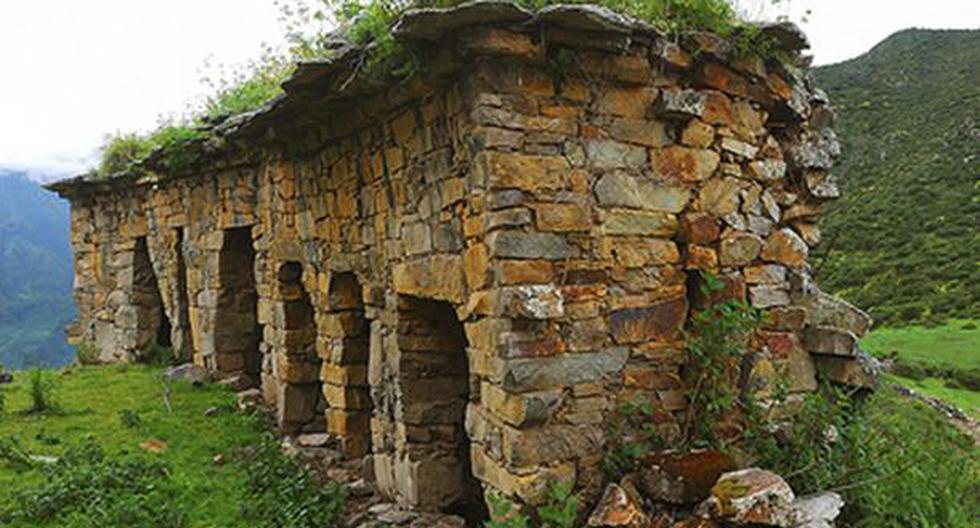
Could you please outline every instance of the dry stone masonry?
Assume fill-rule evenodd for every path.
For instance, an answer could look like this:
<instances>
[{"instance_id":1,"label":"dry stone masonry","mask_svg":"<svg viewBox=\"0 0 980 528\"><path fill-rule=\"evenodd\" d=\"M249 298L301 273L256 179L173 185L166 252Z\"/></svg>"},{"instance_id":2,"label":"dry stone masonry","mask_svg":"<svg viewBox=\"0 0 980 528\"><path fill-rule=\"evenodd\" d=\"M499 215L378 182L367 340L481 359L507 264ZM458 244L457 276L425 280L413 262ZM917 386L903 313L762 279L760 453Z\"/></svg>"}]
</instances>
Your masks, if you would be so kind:
<instances>
[{"instance_id":1,"label":"dry stone masonry","mask_svg":"<svg viewBox=\"0 0 980 528\"><path fill-rule=\"evenodd\" d=\"M742 299L770 315L752 350L761 375L786 375L793 402L816 388L819 377L860 387L874 382L856 344L870 324L864 313L817 290L809 278L808 254L820 237L816 224L823 203L839 195L829 170L839 150L826 97L794 66L753 58L734 59L723 40L705 33L672 42L641 22L591 6L557 6L532 14L507 2L480 2L451 9L412 10L395 26L395 36L432 56L423 75L389 85L360 75L363 49L340 47L331 59L302 63L284 86L285 93L263 109L216 124L216 139L196 144L194 169L169 173L153 166L104 180L81 177L50 186L71 201L78 318L69 331L73 343L95 342L104 361L131 361L152 344L166 345L220 377L242 373L274 409L285 433L327 431L354 457L369 455L377 486L390 499L416 509L462 511L482 503L482 490L494 490L529 504L540 503L551 478L572 479L597 501L607 418L618 399L643 397L655 403L657 425L669 438L683 416L687 397L679 373L685 358L684 327L698 303L698 272L708 271L725 281L727 296ZM780 24L763 28L795 55L806 40L792 25Z\"/></svg>"}]
</instances>

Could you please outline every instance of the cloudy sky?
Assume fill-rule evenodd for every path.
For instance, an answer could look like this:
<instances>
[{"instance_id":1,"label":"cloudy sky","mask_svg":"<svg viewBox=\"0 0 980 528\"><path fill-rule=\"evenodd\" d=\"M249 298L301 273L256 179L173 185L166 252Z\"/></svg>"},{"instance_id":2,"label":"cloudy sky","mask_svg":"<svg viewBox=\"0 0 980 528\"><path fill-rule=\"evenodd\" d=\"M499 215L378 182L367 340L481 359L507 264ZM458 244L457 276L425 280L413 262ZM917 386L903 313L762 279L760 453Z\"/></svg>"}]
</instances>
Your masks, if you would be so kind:
<instances>
[{"instance_id":1,"label":"cloudy sky","mask_svg":"<svg viewBox=\"0 0 980 528\"><path fill-rule=\"evenodd\" d=\"M239 64L260 55L263 44L282 45L274 0L0 0L0 161L0 167L31 169L38 177L74 173L94 164L104 135L109 132L152 129L162 115L178 113L207 93L208 87L202 80L209 64ZM810 35L817 64L833 63L859 55L891 33L909 27L944 28L980 28L980 0L792 0L778 12L788 11L793 20L808 19L803 25ZM769 0L741 0L747 11L758 14Z\"/></svg>"}]
</instances>

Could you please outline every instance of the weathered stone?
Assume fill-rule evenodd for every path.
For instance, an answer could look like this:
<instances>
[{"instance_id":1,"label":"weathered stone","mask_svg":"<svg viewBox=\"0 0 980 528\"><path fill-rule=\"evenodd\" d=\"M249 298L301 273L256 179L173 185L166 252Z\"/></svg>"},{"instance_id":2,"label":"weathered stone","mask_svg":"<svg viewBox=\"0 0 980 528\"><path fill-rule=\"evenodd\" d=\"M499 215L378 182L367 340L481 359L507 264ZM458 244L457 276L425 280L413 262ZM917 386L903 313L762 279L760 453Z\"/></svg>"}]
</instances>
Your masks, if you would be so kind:
<instances>
[{"instance_id":1,"label":"weathered stone","mask_svg":"<svg viewBox=\"0 0 980 528\"><path fill-rule=\"evenodd\" d=\"M596 184L595 189L596 196L600 205L660 211L675 213L681 212L686 206L690 198L690 187L667 184L659 184L623 173L614 172L602 176Z\"/></svg>"},{"instance_id":2,"label":"weathered stone","mask_svg":"<svg viewBox=\"0 0 980 528\"><path fill-rule=\"evenodd\" d=\"M205 369L197 365L191 364L184 364L171 367L164 372L163 377L167 382L175 382L177 381L190 383L196 385L200 385L206 383L210 380L210 375Z\"/></svg>"},{"instance_id":3,"label":"weathered stone","mask_svg":"<svg viewBox=\"0 0 980 528\"><path fill-rule=\"evenodd\" d=\"M435 299L463 302L464 298L465 285L462 257L451 255L435 255L430 257L396 265L393 270L393 280L396 291L403 294Z\"/></svg>"},{"instance_id":4,"label":"weathered stone","mask_svg":"<svg viewBox=\"0 0 980 528\"><path fill-rule=\"evenodd\" d=\"M719 261L722 266L743 266L750 263L758 257L763 248L763 242L761 238L753 234L736 232L721 241L719 256Z\"/></svg>"},{"instance_id":5,"label":"weathered stone","mask_svg":"<svg viewBox=\"0 0 980 528\"><path fill-rule=\"evenodd\" d=\"M543 424L549 421L562 402L563 398L562 392L558 390L533 392L518 394L509 393L492 384L484 383L481 390L482 400L490 411L496 416L509 424L519 428L525 428Z\"/></svg>"},{"instance_id":6,"label":"weathered stone","mask_svg":"<svg viewBox=\"0 0 980 528\"><path fill-rule=\"evenodd\" d=\"M646 163L647 157L647 150L642 147L610 140L592 140L585 143L585 152L591 166L600 169L622 169L639 166Z\"/></svg>"},{"instance_id":7,"label":"weathered stone","mask_svg":"<svg viewBox=\"0 0 980 528\"><path fill-rule=\"evenodd\" d=\"M871 328L872 320L868 314L844 300L818 290L812 294L801 296L796 302L810 311L810 323L816 326L824 326L849 331L859 338L865 336Z\"/></svg>"},{"instance_id":8,"label":"weathered stone","mask_svg":"<svg viewBox=\"0 0 980 528\"><path fill-rule=\"evenodd\" d=\"M686 317L688 306L685 298L677 298L651 306L639 308L632 308L613 312L609 317L610 325L610 331L615 341L620 344L640 343L649 341L669 339L675 336L682 326Z\"/></svg>"},{"instance_id":9,"label":"weathered stone","mask_svg":"<svg viewBox=\"0 0 980 528\"><path fill-rule=\"evenodd\" d=\"M794 523L792 506L795 496L789 485L780 477L772 472L755 468L741 470L723 474L712 488L711 495L698 509L716 519L739 525L761 525L786 528L792 527Z\"/></svg>"},{"instance_id":10,"label":"weathered stone","mask_svg":"<svg viewBox=\"0 0 980 528\"><path fill-rule=\"evenodd\" d=\"M712 487L722 474L735 470L737 465L730 456L720 451L712 450L697 450L688 452L661 452L649 454L643 459L638 472L638 487L647 496L657 500L679 505L694 504L709 497Z\"/></svg>"},{"instance_id":11,"label":"weathered stone","mask_svg":"<svg viewBox=\"0 0 980 528\"><path fill-rule=\"evenodd\" d=\"M600 527L613 528L617 527L630 528L649 528L651 521L643 511L642 500L633 490L628 490L617 484L610 484L604 492L602 497L588 518L587 523L588 527Z\"/></svg>"},{"instance_id":12,"label":"weathered stone","mask_svg":"<svg viewBox=\"0 0 980 528\"><path fill-rule=\"evenodd\" d=\"M788 228L784 228L773 233L767 240L760 257L768 261L783 264L792 268L800 268L805 265L809 250L808 246L795 232Z\"/></svg>"},{"instance_id":13,"label":"weathered stone","mask_svg":"<svg viewBox=\"0 0 980 528\"><path fill-rule=\"evenodd\" d=\"M623 210L615 210L602 213L602 232L609 235L638 235L668 237L673 235L677 229L677 220L674 215L661 212L655 212Z\"/></svg>"},{"instance_id":14,"label":"weathered stone","mask_svg":"<svg viewBox=\"0 0 980 528\"><path fill-rule=\"evenodd\" d=\"M543 231L567 232L588 231L592 224L591 214L587 207L575 204L540 204L535 207L537 228Z\"/></svg>"},{"instance_id":15,"label":"weathered stone","mask_svg":"<svg viewBox=\"0 0 980 528\"><path fill-rule=\"evenodd\" d=\"M836 180L832 175L822 171L809 171L805 174L804 181L806 186L811 195L816 198L823 199L835 199L840 197L840 192Z\"/></svg>"},{"instance_id":16,"label":"weathered stone","mask_svg":"<svg viewBox=\"0 0 980 528\"><path fill-rule=\"evenodd\" d=\"M834 521L839 515L844 505L844 501L838 493L827 492L798 498L791 505L794 515L795 523L794 528L835 528Z\"/></svg>"},{"instance_id":17,"label":"weathered stone","mask_svg":"<svg viewBox=\"0 0 980 528\"><path fill-rule=\"evenodd\" d=\"M733 138L726 137L721 140L720 145L723 150L744 158L751 159L755 157L759 149L755 146Z\"/></svg>"},{"instance_id":18,"label":"weathered stone","mask_svg":"<svg viewBox=\"0 0 980 528\"><path fill-rule=\"evenodd\" d=\"M823 378L832 382L853 387L873 389L879 385L881 370L875 359L860 351L856 357L844 357L817 355L812 356L819 374Z\"/></svg>"},{"instance_id":19,"label":"weathered stone","mask_svg":"<svg viewBox=\"0 0 980 528\"><path fill-rule=\"evenodd\" d=\"M518 359L502 361L500 367L499 378L505 390L516 392L529 392L598 381L615 375L620 372L624 366L629 353L625 347L615 347L592 353L566 354L554 357L527 359Z\"/></svg>"},{"instance_id":20,"label":"weathered stone","mask_svg":"<svg viewBox=\"0 0 980 528\"><path fill-rule=\"evenodd\" d=\"M502 289L500 294L501 298L500 304L506 308L508 314L523 318L534 319L552 319L564 317L564 300L561 290L552 284L546 285L530 285L509 287Z\"/></svg>"},{"instance_id":21,"label":"weathered stone","mask_svg":"<svg viewBox=\"0 0 980 528\"><path fill-rule=\"evenodd\" d=\"M672 89L670 90L662 90L656 108L658 115L670 118L680 118L699 117L704 113L707 96L703 91Z\"/></svg>"},{"instance_id":22,"label":"weathered stone","mask_svg":"<svg viewBox=\"0 0 980 528\"><path fill-rule=\"evenodd\" d=\"M786 282L787 276L787 269L782 266L769 264L746 267L743 271L745 277L746 283L751 285L760 284L782 284Z\"/></svg>"},{"instance_id":23,"label":"weathered stone","mask_svg":"<svg viewBox=\"0 0 980 528\"><path fill-rule=\"evenodd\" d=\"M491 256L502 258L556 260L560 260L577 256L578 250L567 242L562 236L549 233L529 233L514 231L497 231L487 236L487 244Z\"/></svg>"},{"instance_id":24,"label":"weathered stone","mask_svg":"<svg viewBox=\"0 0 980 528\"><path fill-rule=\"evenodd\" d=\"M838 138L832 129L826 128L809 135L801 142L793 146L789 152L790 158L795 166L804 169L815 169L830 170L834 161L841 153L841 148Z\"/></svg>"},{"instance_id":25,"label":"weathered stone","mask_svg":"<svg viewBox=\"0 0 980 528\"><path fill-rule=\"evenodd\" d=\"M688 182L695 182L704 180L710 177L716 170L720 161L720 157L716 152L709 150L695 149L679 146L671 146L665 148L653 150L651 156L653 170L659 177L673 179Z\"/></svg>"},{"instance_id":26,"label":"weathered stone","mask_svg":"<svg viewBox=\"0 0 980 528\"><path fill-rule=\"evenodd\" d=\"M716 216L704 213L689 213L682 216L681 229L682 239L689 242L697 244L706 245L718 240L721 232L721 226Z\"/></svg>"},{"instance_id":27,"label":"weathered stone","mask_svg":"<svg viewBox=\"0 0 980 528\"><path fill-rule=\"evenodd\" d=\"M782 179L786 175L787 169L785 162L780 160L768 159L755 161L748 164L748 173L753 178L765 182L774 182Z\"/></svg>"},{"instance_id":28,"label":"weathered stone","mask_svg":"<svg viewBox=\"0 0 980 528\"><path fill-rule=\"evenodd\" d=\"M821 326L808 326L804 333L804 341L807 351L816 354L851 357L857 356L859 350L857 346L857 338L852 332L831 327Z\"/></svg>"},{"instance_id":29,"label":"weathered stone","mask_svg":"<svg viewBox=\"0 0 980 528\"><path fill-rule=\"evenodd\" d=\"M715 135L714 127L698 119L692 119L684 129L681 138L681 142L685 145L696 148L703 149L710 147L714 141Z\"/></svg>"},{"instance_id":30,"label":"weathered stone","mask_svg":"<svg viewBox=\"0 0 980 528\"><path fill-rule=\"evenodd\" d=\"M640 119L616 119L610 126L609 133L611 137L620 141L637 144L649 147L661 147L671 143L671 139L663 122Z\"/></svg>"},{"instance_id":31,"label":"weathered stone","mask_svg":"<svg viewBox=\"0 0 980 528\"><path fill-rule=\"evenodd\" d=\"M713 178L706 183L702 188L699 194L699 201L702 211L716 215L721 216L736 212L739 208L739 191L741 187L739 181L733 178Z\"/></svg>"}]
</instances>

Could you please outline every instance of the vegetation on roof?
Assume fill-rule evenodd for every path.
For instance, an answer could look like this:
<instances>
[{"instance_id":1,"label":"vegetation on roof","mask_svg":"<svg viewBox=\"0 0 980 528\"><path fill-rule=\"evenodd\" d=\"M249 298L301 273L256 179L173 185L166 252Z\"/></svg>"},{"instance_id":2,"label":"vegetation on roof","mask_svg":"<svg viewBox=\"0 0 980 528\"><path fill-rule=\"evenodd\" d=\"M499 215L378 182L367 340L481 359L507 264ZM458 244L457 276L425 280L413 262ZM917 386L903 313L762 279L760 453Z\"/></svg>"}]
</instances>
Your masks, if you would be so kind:
<instances>
[{"instance_id":1,"label":"vegetation on roof","mask_svg":"<svg viewBox=\"0 0 980 528\"><path fill-rule=\"evenodd\" d=\"M93 175L100 180L131 171L152 156L159 167L171 171L186 169L196 158L186 146L207 139L211 134L210 124L228 117L258 109L282 92L281 84L293 72L296 61L318 57L329 57L338 39L368 50L361 74L383 77L410 77L422 71L424 62L418 51L395 39L391 30L393 24L407 9L455 7L470 0L276 0L289 49L280 53L268 48L263 56L235 70L228 76L209 81L213 91L202 106L192 109L186 116L165 121L155 130L147 134L119 133L107 136L100 165ZM731 40L735 54L767 56L776 51L770 39L755 26L744 21L730 0L512 0L520 6L535 12L551 5L588 4L603 6L647 22L665 34L676 37L689 31L708 31ZM772 4L784 3L789 0L770 0Z\"/></svg>"}]
</instances>

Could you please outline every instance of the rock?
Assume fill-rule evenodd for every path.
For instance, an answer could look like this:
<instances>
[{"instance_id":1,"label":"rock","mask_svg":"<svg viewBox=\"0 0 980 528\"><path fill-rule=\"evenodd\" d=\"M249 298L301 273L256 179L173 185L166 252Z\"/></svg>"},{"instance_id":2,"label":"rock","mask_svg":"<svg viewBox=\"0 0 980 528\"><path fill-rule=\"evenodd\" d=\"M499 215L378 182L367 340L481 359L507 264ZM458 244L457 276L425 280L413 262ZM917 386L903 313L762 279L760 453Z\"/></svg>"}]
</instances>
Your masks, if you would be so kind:
<instances>
[{"instance_id":1,"label":"rock","mask_svg":"<svg viewBox=\"0 0 980 528\"><path fill-rule=\"evenodd\" d=\"M679 332L686 318L688 306L684 297L661 302L651 306L625 309L612 312L609 317L609 330L616 343L627 344L671 339Z\"/></svg>"},{"instance_id":2,"label":"rock","mask_svg":"<svg viewBox=\"0 0 980 528\"><path fill-rule=\"evenodd\" d=\"M756 308L769 308L773 307L786 306L790 304L790 297L787 284L763 284L749 287L749 297L752 306Z\"/></svg>"},{"instance_id":3,"label":"rock","mask_svg":"<svg viewBox=\"0 0 980 528\"><path fill-rule=\"evenodd\" d=\"M499 375L505 390L516 392L527 392L599 381L622 371L629 354L628 348L623 347L615 347L592 353L565 354L554 357L506 360L502 363Z\"/></svg>"},{"instance_id":4,"label":"rock","mask_svg":"<svg viewBox=\"0 0 980 528\"><path fill-rule=\"evenodd\" d=\"M721 141L720 145L723 150L744 158L751 159L755 157L759 150L756 146L728 137L724 137Z\"/></svg>"},{"instance_id":5,"label":"rock","mask_svg":"<svg viewBox=\"0 0 980 528\"><path fill-rule=\"evenodd\" d=\"M707 93L693 90L669 89L671 90L663 90L656 106L656 111L659 116L670 118L680 118L701 117L705 110L705 106L707 102Z\"/></svg>"},{"instance_id":6,"label":"rock","mask_svg":"<svg viewBox=\"0 0 980 528\"><path fill-rule=\"evenodd\" d=\"M713 519L739 525L761 525L785 528L793 527L793 513L792 506L795 496L790 486L778 475L769 471L756 468L749 468L724 474L711 489L711 496L698 506L698 513L710 515Z\"/></svg>"},{"instance_id":7,"label":"rock","mask_svg":"<svg viewBox=\"0 0 980 528\"><path fill-rule=\"evenodd\" d=\"M215 416L220 413L222 409L221 408L216 406L214 406L207 408L204 412L204 416L208 417L212 417Z\"/></svg>"},{"instance_id":8,"label":"rock","mask_svg":"<svg viewBox=\"0 0 980 528\"><path fill-rule=\"evenodd\" d=\"M642 501L633 489L628 485L624 487L614 483L608 485L599 502L588 518L587 526L597 528L612 528L616 527L633 528L648 528L650 521L649 517L645 514L642 508Z\"/></svg>"},{"instance_id":9,"label":"rock","mask_svg":"<svg viewBox=\"0 0 980 528\"><path fill-rule=\"evenodd\" d=\"M794 528L834 528L834 521L839 515L845 503L838 493L829 492L798 498L791 504L795 521Z\"/></svg>"},{"instance_id":10,"label":"rock","mask_svg":"<svg viewBox=\"0 0 980 528\"><path fill-rule=\"evenodd\" d=\"M659 177L666 179L673 179L686 182L698 182L711 177L720 164L720 157L718 153L711 150L695 149L676 145L660 149L656 149L651 152L651 167Z\"/></svg>"},{"instance_id":11,"label":"rock","mask_svg":"<svg viewBox=\"0 0 980 528\"><path fill-rule=\"evenodd\" d=\"M564 300L561 290L551 284L545 285L528 285L502 288L500 304L506 309L506 313L521 318L542 320L560 318L565 315Z\"/></svg>"},{"instance_id":12,"label":"rock","mask_svg":"<svg viewBox=\"0 0 980 528\"><path fill-rule=\"evenodd\" d=\"M666 184L659 184L619 172L607 173L599 179L595 187L595 193L600 206L607 206L660 211L672 213L679 213L685 208L690 199L691 191L689 187Z\"/></svg>"},{"instance_id":13,"label":"rock","mask_svg":"<svg viewBox=\"0 0 980 528\"><path fill-rule=\"evenodd\" d=\"M172 382L181 381L190 383L194 385L200 385L209 381L209 376L206 370L202 367L189 363L184 364L168 368L163 375L163 379L168 382Z\"/></svg>"},{"instance_id":14,"label":"rock","mask_svg":"<svg viewBox=\"0 0 980 528\"><path fill-rule=\"evenodd\" d=\"M822 377L832 382L853 387L872 389L879 385L882 368L876 360L865 353L859 351L856 357L845 357L818 355L812 356L817 370Z\"/></svg>"},{"instance_id":15,"label":"rock","mask_svg":"<svg viewBox=\"0 0 980 528\"><path fill-rule=\"evenodd\" d=\"M758 236L753 234L741 232L736 232L721 241L719 256L721 266L743 266L752 262L759 254L763 247L763 240Z\"/></svg>"},{"instance_id":16,"label":"rock","mask_svg":"<svg viewBox=\"0 0 980 528\"><path fill-rule=\"evenodd\" d=\"M766 241L766 244L762 251L761 256L764 260L782 264L792 268L801 268L806 264L806 260L808 256L809 248L806 243L791 228L783 228L773 233Z\"/></svg>"},{"instance_id":17,"label":"rock","mask_svg":"<svg viewBox=\"0 0 980 528\"><path fill-rule=\"evenodd\" d=\"M331 435L326 433L309 433L298 435L295 440L295 441L298 446L307 448L312 447L326 447L331 443L332 439Z\"/></svg>"},{"instance_id":18,"label":"rock","mask_svg":"<svg viewBox=\"0 0 980 528\"><path fill-rule=\"evenodd\" d=\"M259 407L263 400L262 391L259 389L249 389L238 393L238 409L242 412L251 412Z\"/></svg>"},{"instance_id":19,"label":"rock","mask_svg":"<svg viewBox=\"0 0 980 528\"><path fill-rule=\"evenodd\" d=\"M844 300L818 290L810 294L802 296L798 299L794 299L795 303L808 309L810 316L810 320L812 325L831 327L851 332L858 338L865 337L872 325L872 320L868 314Z\"/></svg>"},{"instance_id":20,"label":"rock","mask_svg":"<svg viewBox=\"0 0 980 528\"><path fill-rule=\"evenodd\" d=\"M644 458L638 473L638 488L647 496L656 500L680 505L697 503L709 497L712 487L722 474L736 469L735 461L724 452L713 450L697 450L688 452L663 452L650 454Z\"/></svg>"},{"instance_id":21,"label":"rock","mask_svg":"<svg viewBox=\"0 0 980 528\"><path fill-rule=\"evenodd\" d=\"M856 357L859 351L857 347L857 337L850 331L824 326L808 326L804 332L804 346L808 352L815 354L850 357Z\"/></svg>"},{"instance_id":22,"label":"rock","mask_svg":"<svg viewBox=\"0 0 980 528\"><path fill-rule=\"evenodd\" d=\"M225 458L223 454L217 454L212 457L212 464L216 466L220 466L224 464L225 462Z\"/></svg>"},{"instance_id":23,"label":"rock","mask_svg":"<svg viewBox=\"0 0 980 528\"><path fill-rule=\"evenodd\" d=\"M808 39L804 31L798 27L795 23L787 21L781 21L779 22L769 22L758 25L763 34L773 38L781 48L785 48L789 50L798 51L810 48Z\"/></svg>"},{"instance_id":24,"label":"rock","mask_svg":"<svg viewBox=\"0 0 980 528\"><path fill-rule=\"evenodd\" d=\"M739 181L734 178L713 178L706 183L699 193L699 200L702 212L723 216L734 213L739 209L739 192L741 187Z\"/></svg>"},{"instance_id":25,"label":"rock","mask_svg":"<svg viewBox=\"0 0 980 528\"><path fill-rule=\"evenodd\" d=\"M801 142L790 149L790 158L795 166L802 169L815 169L830 170L835 160L841 153L841 145L833 129L825 128L814 134L810 134Z\"/></svg>"},{"instance_id":26,"label":"rock","mask_svg":"<svg viewBox=\"0 0 980 528\"><path fill-rule=\"evenodd\" d=\"M491 1L485 1L469 2L455 7L411 9L401 16L392 29L392 32L402 38L414 40L437 40L446 34L458 29L476 24L507 23L518 23L530 20L534 15L512 2L503 0Z\"/></svg>"},{"instance_id":27,"label":"rock","mask_svg":"<svg viewBox=\"0 0 980 528\"><path fill-rule=\"evenodd\" d=\"M669 237L676 233L678 223L675 215L656 211L614 210L602 214L602 229L604 234L613 235L630 235L660 237Z\"/></svg>"},{"instance_id":28,"label":"rock","mask_svg":"<svg viewBox=\"0 0 980 528\"><path fill-rule=\"evenodd\" d=\"M567 242L564 237L550 233L529 233L507 230L509 231L496 231L487 236L487 243L491 256L505 258L555 260L564 260L578 255L578 250Z\"/></svg>"},{"instance_id":29,"label":"rock","mask_svg":"<svg viewBox=\"0 0 980 528\"><path fill-rule=\"evenodd\" d=\"M235 392L240 392L256 386L257 384L251 376L245 373L240 373L235 375L221 379L216 384L220 386L228 387Z\"/></svg>"},{"instance_id":30,"label":"rock","mask_svg":"<svg viewBox=\"0 0 980 528\"><path fill-rule=\"evenodd\" d=\"M823 171L808 171L805 176L804 181L808 190L813 197L826 200L835 199L840 197L840 191L834 176Z\"/></svg>"},{"instance_id":31,"label":"rock","mask_svg":"<svg viewBox=\"0 0 980 528\"><path fill-rule=\"evenodd\" d=\"M748 174L754 179L765 182L772 182L777 181L783 178L787 171L786 163L780 160L768 159L755 161L748 164Z\"/></svg>"},{"instance_id":32,"label":"rock","mask_svg":"<svg viewBox=\"0 0 980 528\"><path fill-rule=\"evenodd\" d=\"M621 169L639 167L647 162L647 150L643 147L632 145L611 140L592 140L585 143L585 149L587 157L592 167L600 169Z\"/></svg>"}]
</instances>

